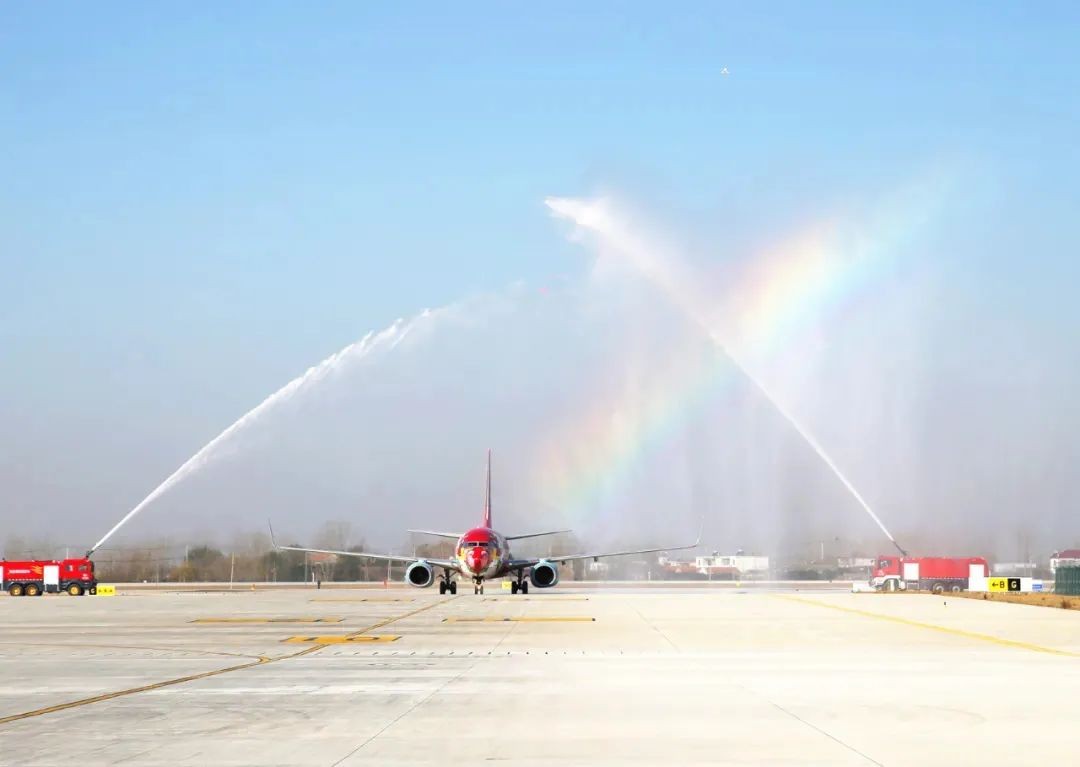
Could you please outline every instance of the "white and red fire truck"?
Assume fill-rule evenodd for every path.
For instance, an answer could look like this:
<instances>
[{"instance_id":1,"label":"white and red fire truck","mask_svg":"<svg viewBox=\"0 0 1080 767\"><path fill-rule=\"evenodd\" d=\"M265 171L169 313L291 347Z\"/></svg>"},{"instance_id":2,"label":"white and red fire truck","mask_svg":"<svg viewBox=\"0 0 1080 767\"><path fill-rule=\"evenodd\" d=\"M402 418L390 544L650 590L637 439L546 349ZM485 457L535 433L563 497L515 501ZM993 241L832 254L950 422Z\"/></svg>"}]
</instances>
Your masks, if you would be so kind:
<instances>
[{"instance_id":1,"label":"white and red fire truck","mask_svg":"<svg viewBox=\"0 0 1080 767\"><path fill-rule=\"evenodd\" d=\"M12 596L37 596L47 592L64 592L73 596L96 593L97 584L93 562L85 557L77 559L16 561L0 560L0 587Z\"/></svg>"},{"instance_id":2,"label":"white and red fire truck","mask_svg":"<svg viewBox=\"0 0 1080 767\"><path fill-rule=\"evenodd\" d=\"M987 578L991 573L986 559L981 557L950 558L946 557L915 557L891 555L879 555L876 560L870 583L876 590L893 591L912 589L925 590L941 593L948 591L957 592L968 589L970 578Z\"/></svg>"}]
</instances>

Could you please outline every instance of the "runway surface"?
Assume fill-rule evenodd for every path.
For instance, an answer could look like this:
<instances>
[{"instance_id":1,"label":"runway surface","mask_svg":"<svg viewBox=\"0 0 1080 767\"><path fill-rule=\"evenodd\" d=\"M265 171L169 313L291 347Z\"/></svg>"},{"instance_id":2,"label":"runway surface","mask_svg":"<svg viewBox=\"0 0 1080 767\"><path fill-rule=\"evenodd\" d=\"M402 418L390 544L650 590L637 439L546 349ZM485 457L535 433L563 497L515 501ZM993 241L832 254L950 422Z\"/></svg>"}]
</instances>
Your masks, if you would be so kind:
<instances>
[{"instance_id":1,"label":"runway surface","mask_svg":"<svg viewBox=\"0 0 1080 767\"><path fill-rule=\"evenodd\" d=\"M467 765L497 762L519 764L958 765L1073 763L1078 745L1076 692L1080 689L1080 615L1072 611L928 596L724 589L577 590L562 587L521 597L490 588L488 596L441 597L430 589L245 591L222 593L133 592L113 597L0 598L0 765Z\"/></svg>"}]
</instances>

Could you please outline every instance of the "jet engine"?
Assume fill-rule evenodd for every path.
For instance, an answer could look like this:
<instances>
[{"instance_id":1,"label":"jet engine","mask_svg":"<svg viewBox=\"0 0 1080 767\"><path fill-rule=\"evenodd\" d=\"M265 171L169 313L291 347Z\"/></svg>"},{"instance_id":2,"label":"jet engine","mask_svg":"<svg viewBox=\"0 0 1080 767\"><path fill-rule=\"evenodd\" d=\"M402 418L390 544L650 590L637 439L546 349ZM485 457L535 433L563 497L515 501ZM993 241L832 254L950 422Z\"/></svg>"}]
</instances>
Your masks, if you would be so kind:
<instances>
[{"instance_id":1,"label":"jet engine","mask_svg":"<svg viewBox=\"0 0 1080 767\"><path fill-rule=\"evenodd\" d=\"M419 560L409 565L405 573L405 580L410 586L421 588L431 586L435 578L435 572L431 565L425 561Z\"/></svg>"},{"instance_id":2,"label":"jet engine","mask_svg":"<svg viewBox=\"0 0 1080 767\"><path fill-rule=\"evenodd\" d=\"M547 588L555 586L559 580L558 566L554 563L546 560L542 560L531 568L530 575L530 581L533 586L537 588Z\"/></svg>"}]
</instances>

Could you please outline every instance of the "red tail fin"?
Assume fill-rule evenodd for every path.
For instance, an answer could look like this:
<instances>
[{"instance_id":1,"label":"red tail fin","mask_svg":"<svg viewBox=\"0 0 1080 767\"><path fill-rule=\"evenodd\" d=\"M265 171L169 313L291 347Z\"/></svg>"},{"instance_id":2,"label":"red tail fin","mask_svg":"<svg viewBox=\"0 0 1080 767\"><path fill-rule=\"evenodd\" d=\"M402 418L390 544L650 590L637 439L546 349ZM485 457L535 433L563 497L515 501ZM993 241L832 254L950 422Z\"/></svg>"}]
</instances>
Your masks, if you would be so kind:
<instances>
[{"instance_id":1,"label":"red tail fin","mask_svg":"<svg viewBox=\"0 0 1080 767\"><path fill-rule=\"evenodd\" d=\"M484 513L482 525L490 529L492 527L491 510L491 448L487 453L486 484L485 490Z\"/></svg>"}]
</instances>

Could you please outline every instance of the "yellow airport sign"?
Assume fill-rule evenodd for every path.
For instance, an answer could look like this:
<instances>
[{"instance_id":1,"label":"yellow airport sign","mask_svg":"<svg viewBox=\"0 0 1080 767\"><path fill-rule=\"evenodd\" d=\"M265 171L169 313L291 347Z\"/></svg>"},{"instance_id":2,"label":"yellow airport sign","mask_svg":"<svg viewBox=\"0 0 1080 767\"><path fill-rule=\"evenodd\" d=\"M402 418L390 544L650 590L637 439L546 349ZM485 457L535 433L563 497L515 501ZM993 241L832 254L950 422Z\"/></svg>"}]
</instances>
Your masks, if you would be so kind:
<instances>
[{"instance_id":1,"label":"yellow airport sign","mask_svg":"<svg viewBox=\"0 0 1080 767\"><path fill-rule=\"evenodd\" d=\"M1019 592L1021 589L1021 580L1018 578L1012 578L992 577L987 580L987 590L991 592Z\"/></svg>"},{"instance_id":2,"label":"yellow airport sign","mask_svg":"<svg viewBox=\"0 0 1080 767\"><path fill-rule=\"evenodd\" d=\"M116 596L116 589L115 585L107 584L97 584L95 592L97 596Z\"/></svg>"}]
</instances>

